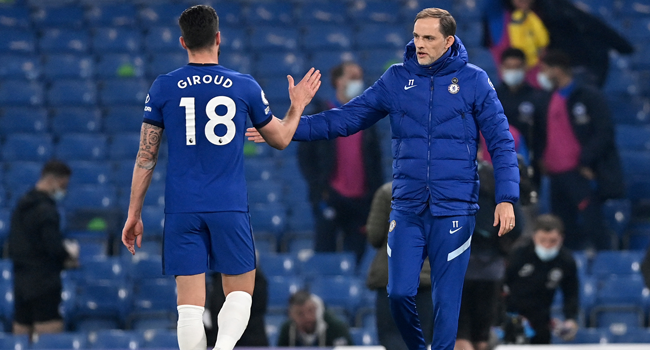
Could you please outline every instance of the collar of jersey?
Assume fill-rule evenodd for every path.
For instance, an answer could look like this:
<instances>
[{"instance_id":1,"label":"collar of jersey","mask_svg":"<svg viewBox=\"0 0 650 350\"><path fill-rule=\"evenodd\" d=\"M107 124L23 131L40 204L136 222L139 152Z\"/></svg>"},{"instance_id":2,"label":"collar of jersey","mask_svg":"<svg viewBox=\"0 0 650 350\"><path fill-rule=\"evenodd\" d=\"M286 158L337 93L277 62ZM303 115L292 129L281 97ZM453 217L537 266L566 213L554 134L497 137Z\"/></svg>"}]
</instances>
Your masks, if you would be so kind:
<instances>
[{"instance_id":1,"label":"collar of jersey","mask_svg":"<svg viewBox=\"0 0 650 350\"><path fill-rule=\"evenodd\" d=\"M216 66L219 64L215 63L188 63L188 65L193 66Z\"/></svg>"}]
</instances>

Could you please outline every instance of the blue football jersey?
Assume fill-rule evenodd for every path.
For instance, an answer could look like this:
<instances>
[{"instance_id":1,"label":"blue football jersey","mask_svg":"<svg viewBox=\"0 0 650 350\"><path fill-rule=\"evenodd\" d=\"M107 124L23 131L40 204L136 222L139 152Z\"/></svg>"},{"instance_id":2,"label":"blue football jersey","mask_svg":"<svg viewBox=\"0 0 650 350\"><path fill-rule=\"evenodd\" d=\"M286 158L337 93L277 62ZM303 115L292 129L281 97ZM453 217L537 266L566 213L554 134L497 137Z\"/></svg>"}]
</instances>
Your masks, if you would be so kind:
<instances>
[{"instance_id":1,"label":"blue football jersey","mask_svg":"<svg viewBox=\"0 0 650 350\"><path fill-rule=\"evenodd\" d=\"M247 115L251 120L253 125L259 128L271 121L272 115L268 103L260 86L251 76L239 73L215 64L189 64L167 74L158 76L152 85L145 102L144 122L165 128L168 144L168 165L166 182L165 213L237 211L248 211L248 197L244 173L243 152Z\"/></svg>"}]
</instances>

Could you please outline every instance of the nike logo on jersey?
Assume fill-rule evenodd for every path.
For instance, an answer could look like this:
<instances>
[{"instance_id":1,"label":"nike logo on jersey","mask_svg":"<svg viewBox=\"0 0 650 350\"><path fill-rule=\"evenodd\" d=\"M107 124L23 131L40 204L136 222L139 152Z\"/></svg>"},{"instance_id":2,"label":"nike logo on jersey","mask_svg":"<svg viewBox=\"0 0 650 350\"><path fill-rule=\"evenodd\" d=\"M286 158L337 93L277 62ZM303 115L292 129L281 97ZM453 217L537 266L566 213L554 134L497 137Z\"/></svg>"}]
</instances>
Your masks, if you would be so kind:
<instances>
[{"instance_id":1,"label":"nike logo on jersey","mask_svg":"<svg viewBox=\"0 0 650 350\"><path fill-rule=\"evenodd\" d=\"M458 231L463 228L462 226L457 229L455 230L451 230L451 228L449 233L452 234L456 233Z\"/></svg>"},{"instance_id":2,"label":"nike logo on jersey","mask_svg":"<svg viewBox=\"0 0 650 350\"><path fill-rule=\"evenodd\" d=\"M417 86L418 85L413 85L409 86L404 86L404 90L408 90Z\"/></svg>"}]
</instances>

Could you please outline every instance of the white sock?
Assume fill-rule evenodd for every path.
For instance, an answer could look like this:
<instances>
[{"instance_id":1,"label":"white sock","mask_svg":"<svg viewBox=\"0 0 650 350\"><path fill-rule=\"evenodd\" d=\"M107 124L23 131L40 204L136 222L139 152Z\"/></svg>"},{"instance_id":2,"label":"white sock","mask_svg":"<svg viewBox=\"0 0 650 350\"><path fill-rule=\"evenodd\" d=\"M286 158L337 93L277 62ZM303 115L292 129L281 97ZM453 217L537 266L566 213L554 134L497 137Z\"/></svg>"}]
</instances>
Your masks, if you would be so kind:
<instances>
[{"instance_id":1,"label":"white sock","mask_svg":"<svg viewBox=\"0 0 650 350\"><path fill-rule=\"evenodd\" d=\"M247 326L250 316L252 298L250 294L242 291L237 291L229 293L218 315L218 325L219 329L215 346L215 350L232 350L235 346L237 342L241 337Z\"/></svg>"},{"instance_id":2,"label":"white sock","mask_svg":"<svg viewBox=\"0 0 650 350\"><path fill-rule=\"evenodd\" d=\"M179 316L177 324L177 332L178 342L180 350L206 350L207 346L207 342L203 320L204 307L192 305L181 305L177 306Z\"/></svg>"}]
</instances>

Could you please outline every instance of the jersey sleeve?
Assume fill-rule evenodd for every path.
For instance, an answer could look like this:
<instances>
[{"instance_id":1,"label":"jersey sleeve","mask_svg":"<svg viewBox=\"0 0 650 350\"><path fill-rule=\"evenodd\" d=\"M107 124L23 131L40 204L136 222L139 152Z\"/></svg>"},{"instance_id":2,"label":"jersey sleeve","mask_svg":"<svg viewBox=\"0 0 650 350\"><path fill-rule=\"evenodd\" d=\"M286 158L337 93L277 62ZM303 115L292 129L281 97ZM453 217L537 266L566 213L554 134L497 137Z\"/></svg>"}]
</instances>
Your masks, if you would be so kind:
<instances>
[{"instance_id":1,"label":"jersey sleeve","mask_svg":"<svg viewBox=\"0 0 650 350\"><path fill-rule=\"evenodd\" d=\"M163 94L161 91L161 85L160 78L157 78L153 83L145 100L145 105L144 109L143 122L154 125L159 127L164 128L164 122L162 112L162 104Z\"/></svg>"},{"instance_id":2,"label":"jersey sleeve","mask_svg":"<svg viewBox=\"0 0 650 350\"><path fill-rule=\"evenodd\" d=\"M256 81L251 76L251 80L247 102L249 109L249 116L254 127L256 128L260 128L268 124L271 120L273 116L268 102L262 89Z\"/></svg>"}]
</instances>

